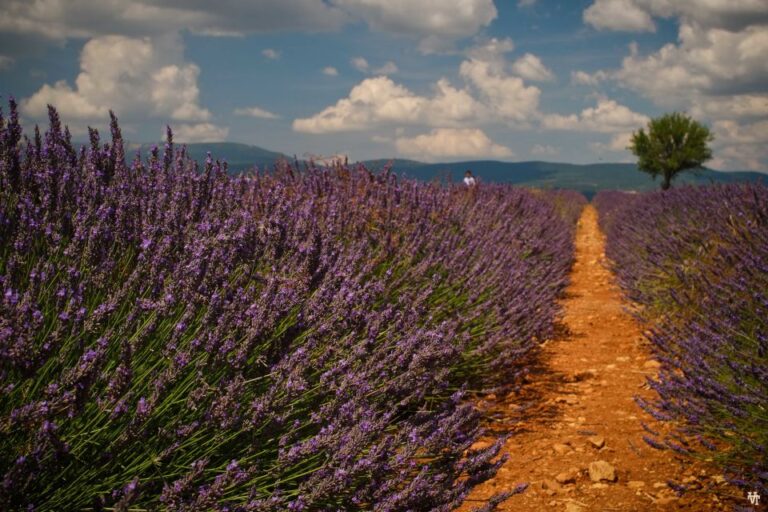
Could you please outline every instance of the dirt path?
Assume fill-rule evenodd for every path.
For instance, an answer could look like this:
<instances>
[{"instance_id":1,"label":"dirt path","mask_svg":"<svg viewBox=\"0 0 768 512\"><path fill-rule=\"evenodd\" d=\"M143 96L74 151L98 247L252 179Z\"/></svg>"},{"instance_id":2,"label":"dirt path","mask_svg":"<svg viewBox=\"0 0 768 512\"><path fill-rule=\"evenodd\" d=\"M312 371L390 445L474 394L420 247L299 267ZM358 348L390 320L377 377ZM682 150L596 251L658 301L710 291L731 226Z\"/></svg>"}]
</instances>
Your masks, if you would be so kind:
<instances>
[{"instance_id":1,"label":"dirt path","mask_svg":"<svg viewBox=\"0 0 768 512\"><path fill-rule=\"evenodd\" d=\"M641 420L655 430L661 427L635 404L633 396L652 397L644 379L656 372L657 366L635 320L625 312L620 292L605 264L604 238L598 227L596 210L591 205L586 207L579 221L576 238L576 260L564 303L564 334L544 344L522 393L500 397L490 396L478 404L487 411L492 430L514 432L503 449L510 457L495 479L477 488L461 510L470 510L484 503L489 496L522 482L529 482L528 490L503 502L499 510L522 511L560 510L568 511L731 510L734 504L749 505L739 493L727 487L714 469L698 462L692 464L672 452L655 450L644 442ZM608 464L615 469L615 481L592 481L596 461L609 472ZM666 483L669 479L701 489L679 497Z\"/></svg>"}]
</instances>

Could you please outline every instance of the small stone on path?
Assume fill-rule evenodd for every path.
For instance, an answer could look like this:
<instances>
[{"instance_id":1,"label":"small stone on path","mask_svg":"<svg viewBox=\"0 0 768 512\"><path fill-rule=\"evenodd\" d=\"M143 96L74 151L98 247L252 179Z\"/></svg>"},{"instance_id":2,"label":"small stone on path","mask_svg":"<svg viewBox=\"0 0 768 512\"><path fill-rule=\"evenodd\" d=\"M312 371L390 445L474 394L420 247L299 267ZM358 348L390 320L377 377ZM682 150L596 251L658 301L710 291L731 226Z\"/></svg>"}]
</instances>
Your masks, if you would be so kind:
<instances>
[{"instance_id":1,"label":"small stone on path","mask_svg":"<svg viewBox=\"0 0 768 512\"><path fill-rule=\"evenodd\" d=\"M574 468L570 468L569 470L559 473L555 478L556 481L561 484L567 484L574 483L578 476L578 471Z\"/></svg>"},{"instance_id":2,"label":"small stone on path","mask_svg":"<svg viewBox=\"0 0 768 512\"><path fill-rule=\"evenodd\" d=\"M631 481L627 482L627 487L634 489L638 489L644 487L646 485L644 481Z\"/></svg>"},{"instance_id":3,"label":"small stone on path","mask_svg":"<svg viewBox=\"0 0 768 512\"><path fill-rule=\"evenodd\" d=\"M652 359L648 359L644 364L643 367L649 369L656 369L660 367L662 365L657 361Z\"/></svg>"},{"instance_id":4,"label":"small stone on path","mask_svg":"<svg viewBox=\"0 0 768 512\"><path fill-rule=\"evenodd\" d=\"M557 443L552 446L552 448L557 454L562 455L563 455L570 452L571 451L571 447L566 444L558 443Z\"/></svg>"},{"instance_id":5,"label":"small stone on path","mask_svg":"<svg viewBox=\"0 0 768 512\"><path fill-rule=\"evenodd\" d=\"M588 468L590 479L594 482L606 481L613 482L616 480L616 472L614 466L605 461L600 460L591 463Z\"/></svg>"},{"instance_id":6,"label":"small stone on path","mask_svg":"<svg viewBox=\"0 0 768 512\"><path fill-rule=\"evenodd\" d=\"M541 487L547 495L552 496L562 489L560 485L555 481L551 479L547 479L541 482Z\"/></svg>"},{"instance_id":7,"label":"small stone on path","mask_svg":"<svg viewBox=\"0 0 768 512\"><path fill-rule=\"evenodd\" d=\"M605 447L605 441L604 437L599 435L591 436L588 440L592 446L598 449L603 448L604 445Z\"/></svg>"},{"instance_id":8,"label":"small stone on path","mask_svg":"<svg viewBox=\"0 0 768 512\"><path fill-rule=\"evenodd\" d=\"M572 502L568 502L566 505L566 512L582 512L584 511L583 507L577 504Z\"/></svg>"}]
</instances>

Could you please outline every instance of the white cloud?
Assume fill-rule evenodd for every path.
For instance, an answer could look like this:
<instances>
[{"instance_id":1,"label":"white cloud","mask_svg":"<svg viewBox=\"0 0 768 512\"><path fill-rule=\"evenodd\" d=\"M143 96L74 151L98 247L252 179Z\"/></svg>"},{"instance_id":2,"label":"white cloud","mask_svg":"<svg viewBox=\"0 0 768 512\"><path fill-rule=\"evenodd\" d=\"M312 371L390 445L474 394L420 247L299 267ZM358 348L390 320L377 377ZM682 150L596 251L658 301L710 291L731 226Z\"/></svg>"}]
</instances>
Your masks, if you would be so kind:
<instances>
[{"instance_id":1,"label":"white cloud","mask_svg":"<svg viewBox=\"0 0 768 512\"><path fill-rule=\"evenodd\" d=\"M445 48L451 41L476 34L481 28L490 24L498 16L493 0L332 0L333 5L343 8L354 16L363 19L375 30L383 31L413 36L419 38L421 52L428 53Z\"/></svg>"},{"instance_id":2,"label":"white cloud","mask_svg":"<svg viewBox=\"0 0 768 512\"><path fill-rule=\"evenodd\" d=\"M568 115L552 114L545 115L542 119L542 126L547 129L558 130L581 130L608 133L639 129L646 125L649 119L646 115L637 113L613 100L602 98L597 101L597 106L584 109L581 113Z\"/></svg>"},{"instance_id":3,"label":"white cloud","mask_svg":"<svg viewBox=\"0 0 768 512\"><path fill-rule=\"evenodd\" d=\"M755 91L764 92L768 77L768 31L764 26L753 26L738 32L731 32L721 29L704 29L697 25L681 24L680 29L680 45L668 44L655 53L645 56L634 50L623 60L622 67L614 75L620 82L652 99L661 99L665 105L678 105L686 102L699 93L717 94L742 93Z\"/></svg>"},{"instance_id":4,"label":"white cloud","mask_svg":"<svg viewBox=\"0 0 768 512\"><path fill-rule=\"evenodd\" d=\"M280 59L281 55L282 54L278 51L274 49L270 48L267 48L263 50L262 49L261 53L264 57L270 60L276 60Z\"/></svg>"},{"instance_id":5,"label":"white cloud","mask_svg":"<svg viewBox=\"0 0 768 512\"><path fill-rule=\"evenodd\" d=\"M536 144L531 148L530 152L532 155L549 157L558 155L560 151L558 148L551 145L546 145Z\"/></svg>"},{"instance_id":6,"label":"white cloud","mask_svg":"<svg viewBox=\"0 0 768 512\"><path fill-rule=\"evenodd\" d=\"M763 0L596 0L583 13L583 21L599 29L634 31L654 31L655 27L652 16L668 18L677 17L685 24L694 24L704 29L718 28L734 32L756 25L764 25L768 23L768 6Z\"/></svg>"},{"instance_id":7,"label":"white cloud","mask_svg":"<svg viewBox=\"0 0 768 512\"><path fill-rule=\"evenodd\" d=\"M513 40L509 38L500 39L496 38L492 38L479 44L474 45L467 50L467 56L472 59L495 63L499 65L503 65L504 54L511 52L515 49Z\"/></svg>"},{"instance_id":8,"label":"white cloud","mask_svg":"<svg viewBox=\"0 0 768 512\"><path fill-rule=\"evenodd\" d=\"M397 73L399 70L396 64L392 61L389 61L380 67L373 70L373 74L383 75L387 75Z\"/></svg>"},{"instance_id":9,"label":"white cloud","mask_svg":"<svg viewBox=\"0 0 768 512\"><path fill-rule=\"evenodd\" d=\"M330 66L326 66L328 67L323 68L322 73L328 76L338 76L338 70L334 67Z\"/></svg>"},{"instance_id":10,"label":"white cloud","mask_svg":"<svg viewBox=\"0 0 768 512\"><path fill-rule=\"evenodd\" d=\"M494 111L497 117L510 122L525 123L537 114L540 90L533 86L526 86L521 78L508 75L492 63L480 60L470 59L462 63L460 67L460 74L477 89L481 97L481 101Z\"/></svg>"},{"instance_id":11,"label":"white cloud","mask_svg":"<svg viewBox=\"0 0 768 512\"><path fill-rule=\"evenodd\" d=\"M185 30L212 36L227 36L292 29L321 31L338 29L353 19L348 12L332 4L315 0L260 0L256 2L244 0L230 0L223 2L180 2L175 0L51 0L4 0L0 16L0 31L34 34L50 39L87 38L110 35L139 36L160 36Z\"/></svg>"},{"instance_id":12,"label":"white cloud","mask_svg":"<svg viewBox=\"0 0 768 512\"><path fill-rule=\"evenodd\" d=\"M704 28L720 28L732 31L737 31L749 26L768 23L768 8L763 0L597 0L583 12L584 21L598 28L635 31L642 30L654 30L654 25L651 16L657 16L667 18L678 17L689 23L694 23Z\"/></svg>"},{"instance_id":13,"label":"white cloud","mask_svg":"<svg viewBox=\"0 0 768 512\"><path fill-rule=\"evenodd\" d=\"M742 144L764 143L768 141L768 120L762 120L754 123L743 125L727 120L714 122L713 130L718 141Z\"/></svg>"},{"instance_id":14,"label":"white cloud","mask_svg":"<svg viewBox=\"0 0 768 512\"><path fill-rule=\"evenodd\" d=\"M611 136L610 140L606 143L600 142L592 143L591 146L596 152L600 153L611 152L628 154L628 148L632 135L631 131L626 133L618 133Z\"/></svg>"},{"instance_id":15,"label":"white cloud","mask_svg":"<svg viewBox=\"0 0 768 512\"><path fill-rule=\"evenodd\" d=\"M150 71L151 79L151 99L154 111L153 113L162 116L169 112L171 119L186 121L207 121L211 116L210 112L198 105L199 91L197 84L197 80L200 70L195 64L183 64L181 65L170 65L164 66L154 71ZM81 82L77 82L79 87Z\"/></svg>"},{"instance_id":16,"label":"white cloud","mask_svg":"<svg viewBox=\"0 0 768 512\"><path fill-rule=\"evenodd\" d=\"M765 119L749 123L724 120L714 122L712 129L714 135L713 152L716 157L714 165L725 168L765 171L768 160L768 120Z\"/></svg>"},{"instance_id":17,"label":"white cloud","mask_svg":"<svg viewBox=\"0 0 768 512\"><path fill-rule=\"evenodd\" d=\"M580 70L571 72L571 83L577 85L582 85L597 86L599 82L604 80L608 78L608 74L601 70L591 74Z\"/></svg>"},{"instance_id":18,"label":"white cloud","mask_svg":"<svg viewBox=\"0 0 768 512\"><path fill-rule=\"evenodd\" d=\"M293 122L293 129L300 132L321 133L353 131L367 129L386 124L417 124L435 126L454 125L471 120L479 115L483 108L467 91L454 88L447 80L439 80L435 86L434 94L429 97L417 95L403 86L397 84L387 77L379 76L366 79L352 89L348 97L341 99L334 105L309 118L297 119Z\"/></svg>"},{"instance_id":19,"label":"white cloud","mask_svg":"<svg viewBox=\"0 0 768 512\"><path fill-rule=\"evenodd\" d=\"M496 18L497 12L493 0L231 0L220 2L162 0L4 0L0 16L0 31L33 34L49 39L86 38L114 35L133 37L149 36L155 37L186 30L206 36L239 36L247 34L291 30L320 31L338 30L347 24L362 21L375 30L404 35L419 40L419 47L424 53L449 47L454 41L474 35Z\"/></svg>"},{"instance_id":20,"label":"white cloud","mask_svg":"<svg viewBox=\"0 0 768 512\"><path fill-rule=\"evenodd\" d=\"M437 128L426 134L422 134L411 138L405 137L400 137L394 142L399 153L420 159L429 161L442 158L481 157L508 158L513 156L512 150L507 147L494 143L482 130L475 128Z\"/></svg>"},{"instance_id":21,"label":"white cloud","mask_svg":"<svg viewBox=\"0 0 768 512\"><path fill-rule=\"evenodd\" d=\"M617 152L624 151L628 151L628 147L630 144L632 137L632 132L625 133L619 133L612 136L608 146L612 150Z\"/></svg>"},{"instance_id":22,"label":"white cloud","mask_svg":"<svg viewBox=\"0 0 768 512\"><path fill-rule=\"evenodd\" d=\"M649 13L645 10L637 6L633 0L595 0L595 2L583 12L583 19L585 23L589 24L598 29L618 30L643 32L644 31L655 31L655 25Z\"/></svg>"},{"instance_id":23,"label":"white cloud","mask_svg":"<svg viewBox=\"0 0 768 512\"><path fill-rule=\"evenodd\" d=\"M492 39L467 51L468 58L460 65L460 75L465 83L461 88L454 86L446 79L439 80L434 84L432 94L418 95L401 85L384 76L365 79L353 88L348 96L311 117L294 120L293 127L296 131L312 133L323 133L371 129L384 125L414 125L440 128L465 126L469 123L475 125L492 122L502 122L511 125L527 126L539 116L538 107L540 91L537 87L526 85L522 78L509 74L508 69L512 67L505 60L503 54L511 50L513 46L511 39ZM367 72L371 67L365 59L358 57L352 62L357 68ZM545 73L539 69L539 79Z\"/></svg>"},{"instance_id":24,"label":"white cloud","mask_svg":"<svg viewBox=\"0 0 768 512\"><path fill-rule=\"evenodd\" d=\"M369 68L369 63L365 58L361 57L352 58L350 62L353 67L359 71L363 72L367 72Z\"/></svg>"},{"instance_id":25,"label":"white cloud","mask_svg":"<svg viewBox=\"0 0 768 512\"><path fill-rule=\"evenodd\" d=\"M399 70L396 64L392 61L388 61L382 65L376 68L372 68L369 62L364 57L355 57L350 60L350 64L357 70L363 73L369 73L377 75L387 75L397 73Z\"/></svg>"},{"instance_id":26,"label":"white cloud","mask_svg":"<svg viewBox=\"0 0 768 512\"><path fill-rule=\"evenodd\" d=\"M275 114L266 110L254 106L252 107L248 107L238 108L234 110L234 115L247 116L256 118L267 119L277 119L280 117Z\"/></svg>"},{"instance_id":27,"label":"white cloud","mask_svg":"<svg viewBox=\"0 0 768 512\"><path fill-rule=\"evenodd\" d=\"M9 69L14 63L16 61L12 58L8 56L2 55L0 55L0 70L2 70Z\"/></svg>"},{"instance_id":28,"label":"white cloud","mask_svg":"<svg viewBox=\"0 0 768 512\"><path fill-rule=\"evenodd\" d=\"M175 141L182 143L211 142L218 142L226 140L229 129L225 127L221 127L210 123L196 123L194 124L172 124L171 127L173 131ZM165 134L164 131L160 136L164 138Z\"/></svg>"},{"instance_id":29,"label":"white cloud","mask_svg":"<svg viewBox=\"0 0 768 512\"><path fill-rule=\"evenodd\" d=\"M81 94L71 88L64 80L55 82L53 86L45 84L34 94L29 98L22 100L21 109L26 115L39 119L44 118L47 112L47 105L52 104L65 119L93 120L104 119L108 116L110 106L98 106L94 104Z\"/></svg>"},{"instance_id":30,"label":"white cloud","mask_svg":"<svg viewBox=\"0 0 768 512\"><path fill-rule=\"evenodd\" d=\"M514 73L525 79L533 81L549 81L554 80L554 75L541 61L538 57L530 53L526 53L512 64L512 69Z\"/></svg>"},{"instance_id":31,"label":"white cloud","mask_svg":"<svg viewBox=\"0 0 768 512\"><path fill-rule=\"evenodd\" d=\"M140 120L149 117L166 121L171 120L185 122L208 122L212 114L199 104L199 89L197 83L200 70L195 64L184 62L181 56L181 47L176 39L129 38L121 36L105 36L89 40L84 46L80 56L80 72L76 78L74 87L63 81L44 85L35 93L21 102L23 114L36 119L43 119L47 114L47 104L53 104L65 119L83 122L103 122L109 110L114 110L123 121Z\"/></svg>"},{"instance_id":32,"label":"white cloud","mask_svg":"<svg viewBox=\"0 0 768 512\"><path fill-rule=\"evenodd\" d=\"M768 118L768 93L766 94L741 94L726 96L715 96L697 97L693 99L690 111L693 116L699 118L721 119L732 118L742 119L759 118Z\"/></svg>"}]
</instances>

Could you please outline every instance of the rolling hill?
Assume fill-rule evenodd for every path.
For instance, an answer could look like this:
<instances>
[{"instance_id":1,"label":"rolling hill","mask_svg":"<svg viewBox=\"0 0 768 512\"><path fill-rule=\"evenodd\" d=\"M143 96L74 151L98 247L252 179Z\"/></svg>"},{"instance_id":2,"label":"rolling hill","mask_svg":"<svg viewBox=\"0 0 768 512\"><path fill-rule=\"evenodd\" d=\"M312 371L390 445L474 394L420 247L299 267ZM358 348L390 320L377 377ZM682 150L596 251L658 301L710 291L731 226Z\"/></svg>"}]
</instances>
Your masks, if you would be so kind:
<instances>
[{"instance_id":1,"label":"rolling hill","mask_svg":"<svg viewBox=\"0 0 768 512\"><path fill-rule=\"evenodd\" d=\"M659 182L654 182L650 176L637 170L636 165L623 163L574 164L534 161L522 162L468 161L466 162L412 165L400 168L394 163L392 170L414 178L423 180L444 179L455 181L462 179L465 170L470 169L481 181L510 183L541 188L561 188L577 190L590 197L600 190L611 189L643 191L659 188ZM697 171L682 173L673 183L704 184L714 182L755 181L768 179L768 175L751 171L721 172L705 168Z\"/></svg>"},{"instance_id":2,"label":"rolling hill","mask_svg":"<svg viewBox=\"0 0 768 512\"><path fill-rule=\"evenodd\" d=\"M560 188L575 189L590 197L600 190L613 189L642 191L656 189L660 185L646 174L638 171L634 164L620 163L574 164L536 161L516 162L505 162L485 160L445 163L428 163L404 159L379 159L360 162L373 171L389 166L393 173L421 180L460 181L466 169L471 169L481 182L497 182L544 188ZM294 157L255 146L237 143L196 143L186 145L189 156L202 164L208 152L215 158L227 161L230 173L237 174L254 169L270 169L279 159L293 161ZM722 172L705 168L697 171L684 173L675 180L674 184L768 180L768 174L750 171ZM143 153L147 153L152 145L144 144L140 146Z\"/></svg>"}]
</instances>

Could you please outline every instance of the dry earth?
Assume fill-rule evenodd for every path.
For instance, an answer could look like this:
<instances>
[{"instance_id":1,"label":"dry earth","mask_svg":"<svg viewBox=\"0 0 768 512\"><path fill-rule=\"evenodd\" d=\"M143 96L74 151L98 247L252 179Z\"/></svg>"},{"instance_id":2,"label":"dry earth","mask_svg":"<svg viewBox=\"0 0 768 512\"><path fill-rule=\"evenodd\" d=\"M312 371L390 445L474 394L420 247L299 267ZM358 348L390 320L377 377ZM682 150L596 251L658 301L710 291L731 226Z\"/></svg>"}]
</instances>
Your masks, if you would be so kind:
<instances>
[{"instance_id":1,"label":"dry earth","mask_svg":"<svg viewBox=\"0 0 768 512\"><path fill-rule=\"evenodd\" d=\"M744 493L724 483L718 471L704 461L691 462L672 452L653 449L643 441L642 420L653 429L664 429L634 403L634 396L653 397L645 381L657 371L658 363L652 359L648 343L643 339L640 324L626 311L628 306L605 263L603 235L598 227L596 210L591 205L586 207L579 221L576 238L576 259L564 301L563 334L544 344L532 363L532 370L521 392L503 397L487 396L477 404L486 412L490 430L513 433L502 450L510 457L494 479L475 489L460 510L468 511L482 505L488 497L523 482L530 483L526 490L502 503L498 510L517 511L628 511L681 510L694 511L750 509ZM668 480L685 483L696 490L678 496L667 484ZM489 444L485 439L478 445Z\"/></svg>"}]
</instances>

